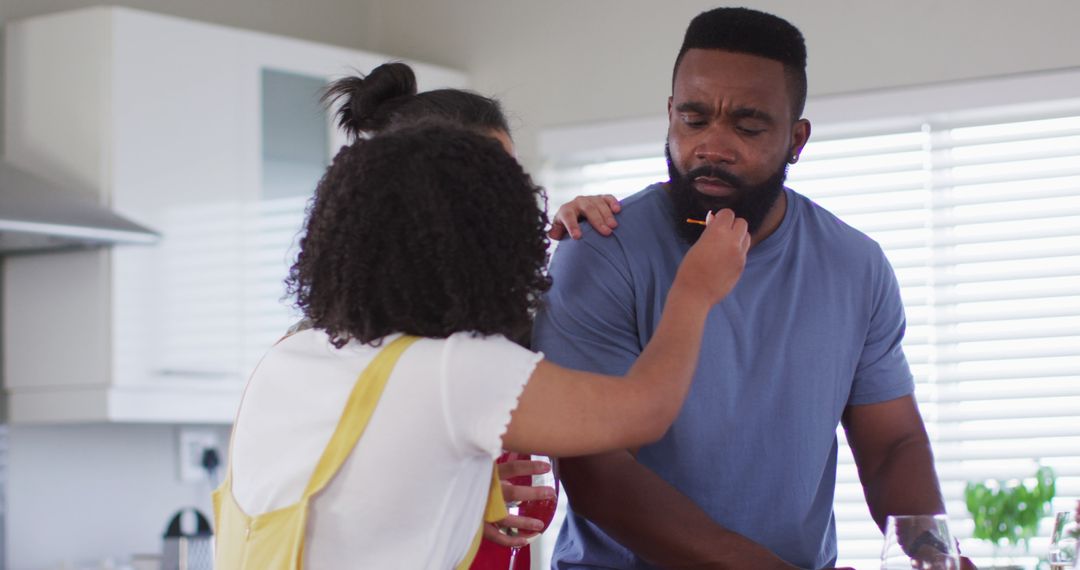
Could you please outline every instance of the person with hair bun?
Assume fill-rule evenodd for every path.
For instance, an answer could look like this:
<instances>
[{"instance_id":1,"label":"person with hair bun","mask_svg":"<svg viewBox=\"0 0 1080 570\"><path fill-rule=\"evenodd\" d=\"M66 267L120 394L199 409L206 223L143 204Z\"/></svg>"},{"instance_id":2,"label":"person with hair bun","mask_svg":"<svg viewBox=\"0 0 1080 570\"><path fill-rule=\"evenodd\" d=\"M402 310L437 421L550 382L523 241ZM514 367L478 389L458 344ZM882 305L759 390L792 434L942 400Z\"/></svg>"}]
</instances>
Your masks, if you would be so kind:
<instances>
[{"instance_id":1,"label":"person with hair bun","mask_svg":"<svg viewBox=\"0 0 1080 570\"><path fill-rule=\"evenodd\" d=\"M406 63L392 62L375 67L367 76L346 77L331 84L323 98L325 103L341 102L338 112L338 124L352 137L369 137L386 130L431 121L445 122L493 137L501 143L508 153L514 155L514 146L508 121L498 100L465 90L445 88L418 92L415 73ZM579 221L583 220L603 235L609 235L618 224L614 215L621 209L615 196L609 195L580 196L561 206L555 215L548 236L556 240L581 237Z\"/></svg>"},{"instance_id":2,"label":"person with hair bun","mask_svg":"<svg viewBox=\"0 0 1080 570\"><path fill-rule=\"evenodd\" d=\"M370 138L378 133L424 123L442 123L462 127L497 140L509 154L514 155L514 147L507 118L498 100L465 90L445 88L419 92L414 71L405 63L391 62L377 66L368 75L345 77L330 84L321 99L328 108L337 104L337 124L353 140ZM548 235L552 239L581 238L580 220L584 220L603 235L609 235L617 225L615 215L621 206L612 195L578 196L558 209ZM520 548L514 565L526 570L530 564L530 546L524 538L501 532L498 528L542 528L543 522L529 517L513 516L485 526L483 542L473 565L472 570L506 570L511 560L510 548ZM544 462L505 460L501 456L498 467L506 500L512 502L554 498L554 488L511 485L512 479L546 472L552 468ZM529 326L513 336L519 343L528 344ZM305 319L290 329L289 334L310 327L310 321Z\"/></svg>"},{"instance_id":3,"label":"person with hair bun","mask_svg":"<svg viewBox=\"0 0 1080 570\"><path fill-rule=\"evenodd\" d=\"M726 209L708 217L702 237L687 253L668 293L658 330L635 364L620 377L581 372L557 366L507 338L528 324L551 280L547 277L548 219L540 204L544 193L495 139L441 123L387 130L342 148L318 184L287 286L313 327L284 338L270 348L250 377L234 426L225 480L215 493L217 570L316 568L442 569L467 567L479 542L481 522L505 515L505 504L493 477L493 461L502 449L568 457L636 446L659 439L677 415L688 388L708 312L738 281L750 241L745 222Z\"/></svg>"}]
</instances>

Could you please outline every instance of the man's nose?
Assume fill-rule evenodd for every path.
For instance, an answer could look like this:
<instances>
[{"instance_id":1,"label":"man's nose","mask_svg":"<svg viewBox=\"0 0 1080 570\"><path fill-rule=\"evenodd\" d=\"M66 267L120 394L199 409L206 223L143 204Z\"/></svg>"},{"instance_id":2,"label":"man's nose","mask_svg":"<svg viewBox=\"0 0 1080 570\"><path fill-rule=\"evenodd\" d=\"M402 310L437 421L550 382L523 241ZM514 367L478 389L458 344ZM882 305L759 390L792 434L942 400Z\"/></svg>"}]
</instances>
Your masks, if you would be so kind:
<instances>
[{"instance_id":1,"label":"man's nose","mask_svg":"<svg viewBox=\"0 0 1080 570\"><path fill-rule=\"evenodd\" d=\"M712 125L703 135L695 149L695 159L711 164L734 164L737 160L738 154L733 139L733 134L725 131L722 126Z\"/></svg>"}]
</instances>

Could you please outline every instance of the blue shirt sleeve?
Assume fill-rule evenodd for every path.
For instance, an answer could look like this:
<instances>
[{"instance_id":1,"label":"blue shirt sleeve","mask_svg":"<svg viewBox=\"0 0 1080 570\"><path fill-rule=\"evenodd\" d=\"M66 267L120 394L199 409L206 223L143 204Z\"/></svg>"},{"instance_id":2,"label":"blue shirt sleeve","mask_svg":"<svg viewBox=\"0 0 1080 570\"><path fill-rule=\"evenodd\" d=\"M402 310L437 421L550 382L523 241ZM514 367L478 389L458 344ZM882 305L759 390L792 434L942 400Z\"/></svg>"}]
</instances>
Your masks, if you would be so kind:
<instances>
[{"instance_id":1,"label":"blue shirt sleeve","mask_svg":"<svg viewBox=\"0 0 1080 570\"><path fill-rule=\"evenodd\" d=\"M906 321L898 283L891 266L879 248L880 260L876 268L871 319L848 401L848 405L863 405L886 401L912 394L914 390L913 378L901 344L906 330Z\"/></svg>"},{"instance_id":2,"label":"blue shirt sleeve","mask_svg":"<svg viewBox=\"0 0 1080 570\"><path fill-rule=\"evenodd\" d=\"M623 375L629 370L642 349L637 332L633 283L626 259L616 237L605 237L589 232L583 239L563 242L556 250L550 271L554 283L534 323L532 345L554 363L571 368L611 375Z\"/></svg>"}]
</instances>

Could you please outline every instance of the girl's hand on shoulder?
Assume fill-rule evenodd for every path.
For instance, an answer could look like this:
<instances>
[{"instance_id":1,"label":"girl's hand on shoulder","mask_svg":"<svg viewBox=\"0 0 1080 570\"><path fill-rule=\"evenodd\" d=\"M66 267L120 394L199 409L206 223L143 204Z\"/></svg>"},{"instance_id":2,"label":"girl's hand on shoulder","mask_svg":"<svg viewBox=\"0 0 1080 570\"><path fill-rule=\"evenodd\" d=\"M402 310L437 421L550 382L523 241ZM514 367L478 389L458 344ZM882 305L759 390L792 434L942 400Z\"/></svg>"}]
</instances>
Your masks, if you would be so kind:
<instances>
[{"instance_id":1,"label":"girl's hand on shoulder","mask_svg":"<svg viewBox=\"0 0 1080 570\"><path fill-rule=\"evenodd\" d=\"M552 219L552 226L547 235L553 240L560 241L568 236L574 239L580 239L582 235L580 227L580 221L584 220L599 233L604 236L609 236L618 225L615 216L621 209L619 202L612 194L579 196L560 207Z\"/></svg>"}]
</instances>

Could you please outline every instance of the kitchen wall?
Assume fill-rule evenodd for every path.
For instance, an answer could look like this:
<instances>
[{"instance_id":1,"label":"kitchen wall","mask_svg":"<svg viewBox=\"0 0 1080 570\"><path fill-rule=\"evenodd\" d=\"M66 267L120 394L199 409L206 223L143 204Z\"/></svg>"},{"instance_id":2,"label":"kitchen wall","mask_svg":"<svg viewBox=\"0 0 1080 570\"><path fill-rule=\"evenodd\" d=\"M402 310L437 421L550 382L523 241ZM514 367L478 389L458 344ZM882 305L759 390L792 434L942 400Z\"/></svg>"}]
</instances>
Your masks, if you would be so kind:
<instances>
[{"instance_id":1,"label":"kitchen wall","mask_svg":"<svg viewBox=\"0 0 1080 570\"><path fill-rule=\"evenodd\" d=\"M378 40L377 34L383 29L374 22L379 7L376 2L349 0L306 0L299 2L252 0L124 0L110 1L88 0L3 0L0 4L0 18L6 21L59 11L99 5L127 6L154 12L344 46L359 47Z\"/></svg>"},{"instance_id":2,"label":"kitchen wall","mask_svg":"<svg viewBox=\"0 0 1080 570\"><path fill-rule=\"evenodd\" d=\"M477 90L499 96L516 118L516 137L523 160L534 169L540 166L535 137L545 127L663 114L673 58L688 19L714 2L635 0L550 0L542 3L517 0L308 0L304 2L267 2L260 0L129 0L118 4L169 14L430 61L468 71ZM857 0L757 0L744 3L788 17L803 30L810 48L810 94L825 94L1080 66L1080 34L1074 33L1080 6L1075 0L1043 0L1026 4L1013 0L910 0L904 3ZM53 568L62 560L83 560L156 548L168 513L183 504L206 504L204 487L179 482L175 474L176 435L174 426L106 425L58 427L14 426L10 431L6 511L7 569ZM99 4L100 0L0 0L0 23L49 12Z\"/></svg>"},{"instance_id":3,"label":"kitchen wall","mask_svg":"<svg viewBox=\"0 0 1080 570\"><path fill-rule=\"evenodd\" d=\"M176 426L154 425L79 425L42 427L13 425L9 430L7 515L7 570L99 568L109 556L119 562L131 553L160 553L162 536L173 513L181 507L195 507L210 515L210 483L180 483L177 475L178 435ZM217 428L218 441L228 441L228 428Z\"/></svg>"}]
</instances>

